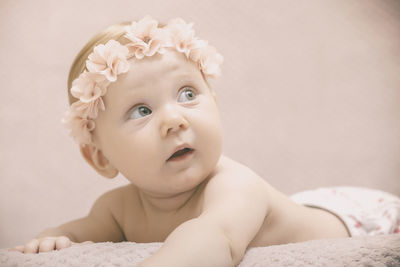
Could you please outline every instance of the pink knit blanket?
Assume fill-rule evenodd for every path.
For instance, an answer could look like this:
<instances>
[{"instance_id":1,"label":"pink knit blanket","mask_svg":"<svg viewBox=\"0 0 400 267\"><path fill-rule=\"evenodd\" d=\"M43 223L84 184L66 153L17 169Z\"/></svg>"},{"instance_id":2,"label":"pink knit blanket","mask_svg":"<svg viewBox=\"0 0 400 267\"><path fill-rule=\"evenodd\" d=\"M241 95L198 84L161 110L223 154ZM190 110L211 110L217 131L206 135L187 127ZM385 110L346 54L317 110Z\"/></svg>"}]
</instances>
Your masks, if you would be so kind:
<instances>
[{"instance_id":1,"label":"pink knit blanket","mask_svg":"<svg viewBox=\"0 0 400 267\"><path fill-rule=\"evenodd\" d=\"M248 249L239 267L252 266L400 266L400 234L356 237L342 239L316 240L299 243L252 248ZM15 266L126 266L136 266L139 262L148 257L160 248L163 243L142 243L126 242L118 243L107 242L75 246L62 250L36 254L24 254L17 252L9 252L5 249L0 249L0 266L8 267Z\"/></svg>"}]
</instances>

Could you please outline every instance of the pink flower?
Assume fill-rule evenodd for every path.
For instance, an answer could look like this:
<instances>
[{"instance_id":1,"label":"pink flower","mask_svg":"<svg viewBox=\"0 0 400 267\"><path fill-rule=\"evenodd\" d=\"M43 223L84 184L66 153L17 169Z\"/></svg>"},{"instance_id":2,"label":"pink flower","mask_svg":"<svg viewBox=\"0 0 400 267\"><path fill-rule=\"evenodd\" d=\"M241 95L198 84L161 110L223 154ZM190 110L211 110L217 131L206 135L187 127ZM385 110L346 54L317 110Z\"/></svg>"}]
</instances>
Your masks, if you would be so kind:
<instances>
[{"instance_id":1,"label":"pink flower","mask_svg":"<svg viewBox=\"0 0 400 267\"><path fill-rule=\"evenodd\" d=\"M193 29L192 30L193 23L187 24L182 18L176 18L169 21L166 27L166 29L170 31L172 45L180 52L185 53L186 56L189 57L190 50L196 48L207 45L207 43L194 37L195 33Z\"/></svg>"},{"instance_id":2,"label":"pink flower","mask_svg":"<svg viewBox=\"0 0 400 267\"><path fill-rule=\"evenodd\" d=\"M86 103L79 101L74 102L71 106L71 110L76 114L80 114L80 117L95 119L98 115L98 110L100 109L104 111L105 109L105 105L103 99L99 97L93 101Z\"/></svg>"},{"instance_id":3,"label":"pink flower","mask_svg":"<svg viewBox=\"0 0 400 267\"><path fill-rule=\"evenodd\" d=\"M90 102L99 97L105 95L109 82L104 75L97 73L93 73L85 71L78 78L73 81L71 90L71 94L75 97L79 99L83 102L86 103Z\"/></svg>"},{"instance_id":4,"label":"pink flower","mask_svg":"<svg viewBox=\"0 0 400 267\"><path fill-rule=\"evenodd\" d=\"M199 67L203 72L204 74L209 76L213 78L215 78L221 75L220 65L223 63L223 56L218 53L217 53L215 48L209 45L205 46L202 46L198 48L192 49L190 53L189 58L195 62L197 62Z\"/></svg>"},{"instance_id":5,"label":"pink flower","mask_svg":"<svg viewBox=\"0 0 400 267\"><path fill-rule=\"evenodd\" d=\"M118 42L114 40L109 40L105 45L101 44L95 47L93 52L89 56L86 62L86 66L89 72L104 74L108 81L114 82L116 79L118 74L124 73L129 70L129 64L127 60L127 56L129 52L128 48L122 45Z\"/></svg>"},{"instance_id":6,"label":"pink flower","mask_svg":"<svg viewBox=\"0 0 400 267\"><path fill-rule=\"evenodd\" d=\"M92 131L95 127L95 123L92 119L84 118L80 117L77 113L75 113L70 110L66 114L63 120L62 121L66 128L70 129L71 130L70 134L77 143L82 144L90 144L92 141L92 139L90 131Z\"/></svg>"},{"instance_id":7,"label":"pink flower","mask_svg":"<svg viewBox=\"0 0 400 267\"><path fill-rule=\"evenodd\" d=\"M168 33L164 30L158 28L158 22L147 15L144 18L137 22L134 21L130 26L125 27L127 33L124 37L132 41L125 46L129 48L129 56L134 56L139 59L141 59L145 56L153 56L157 51L161 54L165 53L164 47L170 46L170 42Z\"/></svg>"}]
</instances>

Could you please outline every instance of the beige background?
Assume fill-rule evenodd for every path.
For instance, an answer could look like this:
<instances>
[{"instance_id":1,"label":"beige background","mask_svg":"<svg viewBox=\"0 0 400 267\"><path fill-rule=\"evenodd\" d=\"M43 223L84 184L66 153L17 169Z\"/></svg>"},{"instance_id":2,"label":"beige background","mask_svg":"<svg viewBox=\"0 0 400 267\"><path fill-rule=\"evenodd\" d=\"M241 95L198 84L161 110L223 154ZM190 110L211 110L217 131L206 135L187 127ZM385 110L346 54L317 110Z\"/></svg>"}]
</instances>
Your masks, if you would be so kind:
<instances>
[{"instance_id":1,"label":"beige background","mask_svg":"<svg viewBox=\"0 0 400 267\"><path fill-rule=\"evenodd\" d=\"M66 85L69 68L75 55L92 35L106 26L120 21L139 19L148 14L164 22L171 18L181 17L188 22L194 22L197 36L210 42L225 58L222 77L212 83L219 99L224 131L224 154L249 166L274 186L287 194L320 186L347 185L366 186L400 194L400 2L376 0L242 1L188 1L80 0L58 1L0 0L0 7L0 165L0 247L10 247L27 241L44 229L85 215L96 198L103 192L127 183L122 176L110 181L101 177L81 158L77 147L59 122L67 107Z\"/></svg>"}]
</instances>

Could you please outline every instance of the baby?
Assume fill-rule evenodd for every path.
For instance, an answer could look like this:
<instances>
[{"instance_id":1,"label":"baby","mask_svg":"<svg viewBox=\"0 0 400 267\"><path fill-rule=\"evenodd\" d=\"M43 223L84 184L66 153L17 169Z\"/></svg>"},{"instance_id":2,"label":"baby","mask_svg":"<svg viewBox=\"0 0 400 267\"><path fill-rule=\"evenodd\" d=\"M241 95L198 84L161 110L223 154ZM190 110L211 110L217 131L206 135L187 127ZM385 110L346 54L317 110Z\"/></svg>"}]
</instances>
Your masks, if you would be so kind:
<instances>
[{"instance_id":1,"label":"baby","mask_svg":"<svg viewBox=\"0 0 400 267\"><path fill-rule=\"evenodd\" d=\"M142 262L140 266L237 266L249 247L273 245L317 239L350 237L353 232L350 219L357 220L357 216L340 217L340 209L335 210L334 200L324 207L321 203L311 203L307 197L311 194L297 194L297 202L277 190L249 168L223 155L220 116L215 92L206 79L218 77L223 58L206 42L195 37L192 25L178 18L170 20L165 26L147 15L141 21L111 26L91 39L77 56L70 71L68 88L71 106L63 121L79 145L83 157L102 176L113 178L120 172L129 180L130 184L105 193L97 199L87 216L46 230L24 245L11 249L25 253L36 253L62 249L78 243L131 241L140 243L153 242L164 242L163 246L154 254ZM344 195L345 188L323 190L320 195Z\"/></svg>"}]
</instances>

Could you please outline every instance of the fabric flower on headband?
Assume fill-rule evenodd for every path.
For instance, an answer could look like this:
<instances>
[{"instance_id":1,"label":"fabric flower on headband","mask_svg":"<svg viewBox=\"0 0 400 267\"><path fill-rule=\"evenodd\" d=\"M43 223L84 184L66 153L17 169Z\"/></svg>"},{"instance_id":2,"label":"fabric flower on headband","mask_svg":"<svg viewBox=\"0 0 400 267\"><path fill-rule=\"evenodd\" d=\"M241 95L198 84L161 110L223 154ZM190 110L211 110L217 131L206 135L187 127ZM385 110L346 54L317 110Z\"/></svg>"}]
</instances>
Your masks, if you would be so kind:
<instances>
[{"instance_id":1,"label":"fabric flower on headband","mask_svg":"<svg viewBox=\"0 0 400 267\"><path fill-rule=\"evenodd\" d=\"M123 73L127 72L129 69L129 64L127 60L127 56L129 51L127 47L123 46L118 42L114 40L110 40L104 45L101 44L95 47L93 53L89 55L88 59L86 62L86 66L89 71L93 73L103 74L108 81L112 82L116 81L117 75Z\"/></svg>"},{"instance_id":2,"label":"fabric flower on headband","mask_svg":"<svg viewBox=\"0 0 400 267\"><path fill-rule=\"evenodd\" d=\"M134 55L136 58L141 59L145 56L153 56L157 51L161 54L165 53L164 47L170 47L172 46L170 42L168 33L163 30L158 28L158 22L149 16L145 16L141 21L137 22L132 22L131 26L125 27L127 33L124 37L132 41L125 46L129 49L130 56Z\"/></svg>"},{"instance_id":3,"label":"fabric flower on headband","mask_svg":"<svg viewBox=\"0 0 400 267\"><path fill-rule=\"evenodd\" d=\"M187 24L180 18L175 18L177 19L170 20L167 27L171 34L171 40L174 45L176 50L183 53L188 57L191 50L196 49L203 48L207 46L207 42L198 39L194 37L195 31L192 29L193 23Z\"/></svg>"},{"instance_id":4,"label":"fabric flower on headband","mask_svg":"<svg viewBox=\"0 0 400 267\"><path fill-rule=\"evenodd\" d=\"M139 59L152 56L157 53L164 54L167 48L173 48L180 52L185 54L187 58L197 63L198 67L206 77L215 78L221 75L220 66L223 62L223 57L206 41L197 38L193 29L193 23L187 24L182 18L176 18L169 21L165 27L159 28L158 22L149 16L145 16L144 18L125 27L126 34L123 36L129 41L124 46L115 40L110 40L106 43L97 45L86 61L86 69L73 81L70 91L73 96L79 100L73 103L65 114L62 122L66 128L71 129L70 135L81 146L92 143L92 137L90 132L94 130L95 126L94 120L97 116L99 110L105 110L105 105L102 98L107 92L107 88L109 84L116 81L118 75L128 72L130 66L128 60L132 57Z\"/></svg>"}]
</instances>

